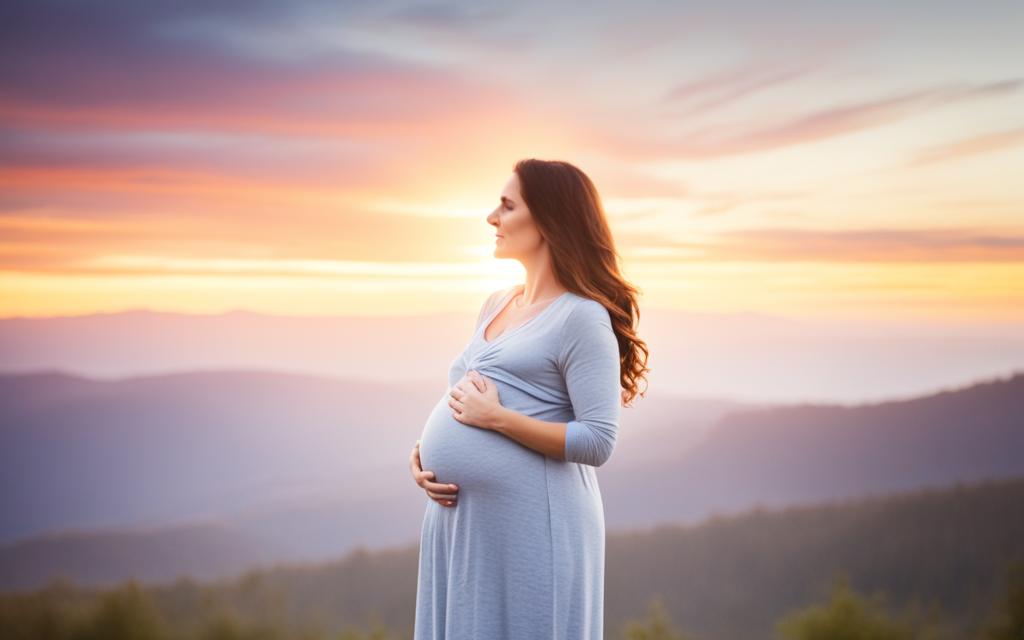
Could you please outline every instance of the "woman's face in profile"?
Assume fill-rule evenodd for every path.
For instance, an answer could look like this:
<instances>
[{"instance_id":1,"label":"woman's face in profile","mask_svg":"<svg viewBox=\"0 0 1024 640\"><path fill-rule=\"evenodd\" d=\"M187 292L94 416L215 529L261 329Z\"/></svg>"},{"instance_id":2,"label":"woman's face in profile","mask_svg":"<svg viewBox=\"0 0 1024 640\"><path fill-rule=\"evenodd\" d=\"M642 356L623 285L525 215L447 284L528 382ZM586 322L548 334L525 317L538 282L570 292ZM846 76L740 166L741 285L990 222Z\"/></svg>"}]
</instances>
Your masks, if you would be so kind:
<instances>
[{"instance_id":1,"label":"woman's face in profile","mask_svg":"<svg viewBox=\"0 0 1024 640\"><path fill-rule=\"evenodd\" d=\"M514 171L499 196L499 202L495 210L487 216L487 222L495 227L495 256L501 258L526 257L536 251L542 243L543 239L533 220L532 216L521 196L518 175Z\"/></svg>"}]
</instances>

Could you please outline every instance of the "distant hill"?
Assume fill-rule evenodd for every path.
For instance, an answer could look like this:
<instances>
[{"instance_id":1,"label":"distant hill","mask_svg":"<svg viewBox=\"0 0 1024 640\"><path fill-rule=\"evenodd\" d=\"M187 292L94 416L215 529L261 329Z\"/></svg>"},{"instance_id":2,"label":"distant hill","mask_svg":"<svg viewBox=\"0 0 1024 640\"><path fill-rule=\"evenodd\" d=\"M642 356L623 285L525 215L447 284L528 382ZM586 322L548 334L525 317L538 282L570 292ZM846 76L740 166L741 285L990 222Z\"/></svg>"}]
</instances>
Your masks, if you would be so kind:
<instances>
[{"instance_id":1,"label":"distant hill","mask_svg":"<svg viewBox=\"0 0 1024 640\"><path fill-rule=\"evenodd\" d=\"M409 452L432 405L445 391L444 381L437 387L374 384L301 375L255 372L203 372L101 381L59 374L0 376L0 509L11 516L0 522L0 541L12 541L41 533L209 522L274 508L292 509L307 504L359 510L367 497L386 500L404 493L409 509L419 504L406 468ZM322 551L317 540L303 540L313 554ZM343 520L334 531L323 535L344 536Z\"/></svg>"},{"instance_id":2,"label":"distant hill","mask_svg":"<svg viewBox=\"0 0 1024 640\"><path fill-rule=\"evenodd\" d=\"M788 403L807 401L858 402L926 394L933 389L1019 368L1024 362L1024 323L986 321L970 323L935 316L927 321L860 318L842 321L749 312L718 313L659 308L641 301L640 336L650 345L650 388L654 393L757 402ZM447 364L469 340L484 293L456 292L463 302L449 311L402 316L290 316L238 310L216 314L179 313L140 309L69 316L0 318L0 372L62 371L90 378L112 379L198 371L277 371L380 383L442 381ZM418 298L411 306L426 309L437 302Z\"/></svg>"},{"instance_id":3,"label":"distant hill","mask_svg":"<svg viewBox=\"0 0 1024 640\"><path fill-rule=\"evenodd\" d=\"M31 586L62 570L79 580L104 584L134 575L146 579L170 579L184 570L205 578L227 575L258 561L320 561L363 545L372 549L416 540L427 498L409 477L408 456L427 413L445 389L410 385L386 385L297 375L254 372L212 372L99 381L58 374L0 376L0 507L3 511L0 585ZM609 530L627 530L668 522L696 522L710 515L757 505L784 505L1024 474L1024 374L918 398L863 406L756 407L652 395L624 413L619 443L611 461L598 470ZM158 558L147 555L154 546L167 551ZM235 537L232 553L219 552Z\"/></svg>"},{"instance_id":4,"label":"distant hill","mask_svg":"<svg viewBox=\"0 0 1024 640\"><path fill-rule=\"evenodd\" d=\"M221 576L240 573L254 566L272 563L288 554L262 539L256 539L239 528L228 525L196 525L167 527L152 531L101 531L86 533L60 533L34 537L25 541L0 546L0 590L33 588L43 583L46 578L62 575L71 577L78 583L99 586L110 586L121 582L128 576L144 581L159 581L182 577L201 579L215 579Z\"/></svg>"},{"instance_id":5,"label":"distant hill","mask_svg":"<svg viewBox=\"0 0 1024 640\"><path fill-rule=\"evenodd\" d=\"M651 465L624 475L610 468L601 483L610 527L623 528L631 522L648 522L660 513L691 522L712 513L733 511L755 505L778 506L943 485L955 482L1024 476L1024 373L915 398L863 405L806 405L733 411L716 422L697 443L671 464Z\"/></svg>"},{"instance_id":6,"label":"distant hill","mask_svg":"<svg viewBox=\"0 0 1024 640\"><path fill-rule=\"evenodd\" d=\"M832 578L846 574L853 589L863 594L883 596L886 608L894 614L914 609L929 613L948 638L970 638L1003 588L1004 568L1024 557L1024 478L947 487L902 494L775 510L756 509L728 517L716 517L695 526L668 525L630 533L608 534L605 602L606 638L619 638L625 620L642 617L652 597L662 598L674 624L700 640L771 640L772 623L786 613L824 600ZM319 565L269 567L211 585L185 580L148 588L166 617L177 625L190 626L201 619L209 602L228 603L245 620L318 622L336 631L349 622L366 626L377 616L401 637L412 637L418 549L413 545L373 552L361 548L343 558ZM97 594L84 593L65 583L48 591L47 601L76 609ZM0 610L17 611L17 598L0 596ZM30 614L40 605L36 599L24 603Z\"/></svg>"},{"instance_id":7,"label":"distant hill","mask_svg":"<svg viewBox=\"0 0 1024 640\"><path fill-rule=\"evenodd\" d=\"M967 630L977 627L1001 587L1002 571L1009 563L1024 561L1024 477L965 484L782 508L756 508L728 516L717 516L694 526L662 525L651 530L612 535L608 537L606 615L616 621L635 614L653 593L661 594L680 625L708 638L769 638L770 623L783 613L826 598L829 581L839 572L847 573L855 589L867 594L883 593L892 613L909 606L934 607L954 626L950 638L968 638Z\"/></svg>"}]
</instances>

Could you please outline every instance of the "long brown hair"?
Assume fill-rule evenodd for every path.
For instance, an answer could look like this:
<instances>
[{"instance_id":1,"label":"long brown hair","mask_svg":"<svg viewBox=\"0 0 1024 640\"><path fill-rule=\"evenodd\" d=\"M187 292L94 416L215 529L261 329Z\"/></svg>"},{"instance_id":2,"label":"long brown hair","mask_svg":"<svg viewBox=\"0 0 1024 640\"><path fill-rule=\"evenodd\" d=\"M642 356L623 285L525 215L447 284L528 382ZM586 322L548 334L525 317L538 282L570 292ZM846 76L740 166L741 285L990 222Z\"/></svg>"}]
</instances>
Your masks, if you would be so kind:
<instances>
[{"instance_id":1,"label":"long brown hair","mask_svg":"<svg viewBox=\"0 0 1024 640\"><path fill-rule=\"evenodd\" d=\"M574 165L561 161L548 161L530 158L519 161L513 166L520 183L520 191L538 229L550 248L554 274L563 287L579 295L596 300L607 308L618 343L620 356L620 378L623 404L628 407L637 394L642 397L646 394L638 389L639 380L646 381L648 350L646 343L634 331L641 315L636 300L638 288L626 281L620 273L619 266L620 261L597 189L587 175Z\"/></svg>"}]
</instances>

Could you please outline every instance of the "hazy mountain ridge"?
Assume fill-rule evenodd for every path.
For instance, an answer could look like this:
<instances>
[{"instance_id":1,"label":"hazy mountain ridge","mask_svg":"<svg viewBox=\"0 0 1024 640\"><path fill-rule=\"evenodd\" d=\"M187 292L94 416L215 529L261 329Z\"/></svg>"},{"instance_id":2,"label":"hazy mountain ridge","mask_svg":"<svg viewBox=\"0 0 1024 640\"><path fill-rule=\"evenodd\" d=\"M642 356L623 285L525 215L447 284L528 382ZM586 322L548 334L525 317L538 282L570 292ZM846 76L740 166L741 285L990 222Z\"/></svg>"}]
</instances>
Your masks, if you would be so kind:
<instances>
[{"instance_id":1,"label":"hazy mountain ridge","mask_svg":"<svg viewBox=\"0 0 1024 640\"><path fill-rule=\"evenodd\" d=\"M445 389L411 385L384 385L270 372L206 372L113 381L90 381L53 373L0 377L0 491L7 544L0 552L0 576L16 565L22 577L33 572L15 556L39 542L51 558L66 558L68 567L85 566L61 547L77 549L79 557L107 551L106 531L119 528L195 525L195 539L178 529L173 554L199 556L211 576L234 571L246 558L317 562L362 545L380 547L416 539L427 498L409 477L408 457L425 415ZM712 514L740 510L756 504L783 505L1002 476L1024 475L1024 438L1018 416L1024 415L1024 374L922 397L859 407L760 407L654 396L625 411L616 454L599 472L609 530L640 528L661 522L696 522ZM238 560L209 553L207 525L220 525L217 536L242 535ZM72 528L76 537L40 542L17 532L47 522L53 524L35 533ZM176 576L177 566L170 554L164 566L146 565L147 576ZM38 565L32 581L39 582L61 565L49 562ZM130 573L132 555L105 563ZM100 579L104 574L83 570L75 577Z\"/></svg>"},{"instance_id":2,"label":"hazy mountain ridge","mask_svg":"<svg viewBox=\"0 0 1024 640\"><path fill-rule=\"evenodd\" d=\"M708 313L651 307L641 301L642 315L638 331L650 348L650 381L652 390L680 395L761 402L797 402L812 399L851 401L927 394L940 387L1019 368L1024 361L1024 325L1017 323L963 323L935 318L934 322L855 319L840 321L745 312ZM207 315L140 310L64 317L0 318L0 371L16 373L55 369L105 379L206 370L272 370L383 382L443 380L447 365L474 335L475 307L466 312L424 313L406 316L287 316L241 311Z\"/></svg>"},{"instance_id":3,"label":"hazy mountain ridge","mask_svg":"<svg viewBox=\"0 0 1024 640\"><path fill-rule=\"evenodd\" d=\"M742 509L758 504L777 506L963 482L1024 475L1024 373L939 391L928 396L860 406L805 405L733 410L714 423L674 464L637 469L627 477L612 465L601 478L609 526L625 529L629 522L646 522L672 504L674 519L695 521L711 513Z\"/></svg>"}]
</instances>

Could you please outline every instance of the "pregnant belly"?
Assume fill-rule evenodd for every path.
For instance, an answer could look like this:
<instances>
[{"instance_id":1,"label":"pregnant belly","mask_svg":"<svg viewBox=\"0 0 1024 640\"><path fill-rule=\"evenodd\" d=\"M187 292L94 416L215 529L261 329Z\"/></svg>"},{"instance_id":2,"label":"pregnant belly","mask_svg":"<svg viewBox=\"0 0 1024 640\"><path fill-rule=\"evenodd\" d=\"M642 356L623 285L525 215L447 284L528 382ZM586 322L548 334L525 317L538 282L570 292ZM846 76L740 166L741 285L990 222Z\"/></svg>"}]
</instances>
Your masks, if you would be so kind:
<instances>
[{"instance_id":1,"label":"pregnant belly","mask_svg":"<svg viewBox=\"0 0 1024 640\"><path fill-rule=\"evenodd\" d=\"M420 459L423 470L434 472L436 482L459 484L460 491L508 493L524 489L524 485L544 483L544 456L497 432L465 424L454 418L445 393L428 416L420 438Z\"/></svg>"}]
</instances>

